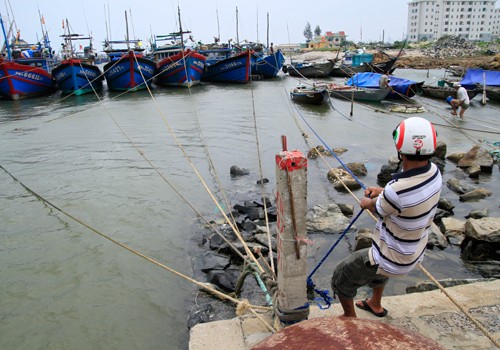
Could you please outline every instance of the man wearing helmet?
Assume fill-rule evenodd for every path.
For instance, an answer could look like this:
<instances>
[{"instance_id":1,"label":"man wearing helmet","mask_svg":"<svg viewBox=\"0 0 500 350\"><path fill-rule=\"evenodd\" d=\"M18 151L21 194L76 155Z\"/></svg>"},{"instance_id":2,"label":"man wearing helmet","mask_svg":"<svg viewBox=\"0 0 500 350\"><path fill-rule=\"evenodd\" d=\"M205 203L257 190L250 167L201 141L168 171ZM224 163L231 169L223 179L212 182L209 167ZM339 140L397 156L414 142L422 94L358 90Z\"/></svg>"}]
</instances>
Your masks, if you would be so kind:
<instances>
[{"instance_id":1,"label":"man wearing helmet","mask_svg":"<svg viewBox=\"0 0 500 350\"><path fill-rule=\"evenodd\" d=\"M381 304L382 294L389 277L404 276L420 264L423 259L428 237L428 230L432 223L439 199L442 183L441 175L436 165L429 161L436 149L436 133L433 125L424 118L414 117L402 121L393 132L393 136L399 158L402 163L402 171L393 175L393 179L384 188L370 187L365 190L365 196L360 203L361 208L369 210L379 217L373 232L371 248L360 249L342 261L335 267L332 279L332 289L338 296L346 317L356 317L355 306L379 317L385 316L388 312ZM372 298L358 301L355 305L354 300L358 288L367 285L373 289Z\"/></svg>"}]
</instances>

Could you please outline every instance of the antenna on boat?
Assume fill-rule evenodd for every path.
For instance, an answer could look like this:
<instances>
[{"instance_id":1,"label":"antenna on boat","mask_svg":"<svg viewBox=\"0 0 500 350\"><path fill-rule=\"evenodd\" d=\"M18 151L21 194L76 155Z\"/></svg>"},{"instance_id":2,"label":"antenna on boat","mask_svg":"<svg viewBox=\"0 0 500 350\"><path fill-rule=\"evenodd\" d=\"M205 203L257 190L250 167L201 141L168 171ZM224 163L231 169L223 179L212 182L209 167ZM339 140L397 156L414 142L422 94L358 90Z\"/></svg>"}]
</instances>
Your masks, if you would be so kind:
<instances>
[{"instance_id":1,"label":"antenna on boat","mask_svg":"<svg viewBox=\"0 0 500 350\"><path fill-rule=\"evenodd\" d=\"M259 41L259 23L258 8L258 4L257 6L257 15L256 13L257 17L257 34L256 32L257 36L257 44Z\"/></svg>"},{"instance_id":2,"label":"antenna on boat","mask_svg":"<svg viewBox=\"0 0 500 350\"><path fill-rule=\"evenodd\" d=\"M181 41L181 47L183 55L184 55L184 46L183 33L181 21L180 7L178 5L178 14L179 26Z\"/></svg>"},{"instance_id":3,"label":"antenna on boat","mask_svg":"<svg viewBox=\"0 0 500 350\"><path fill-rule=\"evenodd\" d=\"M219 21L218 10L216 7L216 13L217 23L218 33L218 37L217 37L220 42L220 30Z\"/></svg>"},{"instance_id":4,"label":"antenna on boat","mask_svg":"<svg viewBox=\"0 0 500 350\"><path fill-rule=\"evenodd\" d=\"M108 4L108 9L107 7L108 13L108 17L109 31L109 35L110 41L112 36L111 28L111 24L110 15L109 2Z\"/></svg>"},{"instance_id":5,"label":"antenna on boat","mask_svg":"<svg viewBox=\"0 0 500 350\"><path fill-rule=\"evenodd\" d=\"M5 46L7 51L7 55L9 62L11 59L11 53L10 46L8 40L7 35L5 31L4 23L1 14L0 16L0 22L2 29L5 41Z\"/></svg>"}]
</instances>

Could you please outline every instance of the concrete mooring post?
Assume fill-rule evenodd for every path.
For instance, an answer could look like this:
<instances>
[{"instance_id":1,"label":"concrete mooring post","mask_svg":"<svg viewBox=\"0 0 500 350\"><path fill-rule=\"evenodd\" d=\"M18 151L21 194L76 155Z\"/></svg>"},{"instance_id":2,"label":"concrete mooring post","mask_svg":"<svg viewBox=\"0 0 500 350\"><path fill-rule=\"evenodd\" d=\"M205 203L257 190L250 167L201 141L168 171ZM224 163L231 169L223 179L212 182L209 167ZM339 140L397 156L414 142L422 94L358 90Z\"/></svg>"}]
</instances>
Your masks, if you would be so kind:
<instances>
[{"instance_id":1,"label":"concrete mooring post","mask_svg":"<svg viewBox=\"0 0 500 350\"><path fill-rule=\"evenodd\" d=\"M299 150L287 151L286 137L282 135L282 152L276 155L276 171L277 191L276 196L277 218L277 237L276 235L278 261L277 274L278 286L277 305L275 305L275 311L282 322L290 324L307 319L309 312L309 305L307 299L307 287L306 283L307 273L307 246L305 242L307 237L306 224L307 198L307 159Z\"/></svg>"}]
</instances>

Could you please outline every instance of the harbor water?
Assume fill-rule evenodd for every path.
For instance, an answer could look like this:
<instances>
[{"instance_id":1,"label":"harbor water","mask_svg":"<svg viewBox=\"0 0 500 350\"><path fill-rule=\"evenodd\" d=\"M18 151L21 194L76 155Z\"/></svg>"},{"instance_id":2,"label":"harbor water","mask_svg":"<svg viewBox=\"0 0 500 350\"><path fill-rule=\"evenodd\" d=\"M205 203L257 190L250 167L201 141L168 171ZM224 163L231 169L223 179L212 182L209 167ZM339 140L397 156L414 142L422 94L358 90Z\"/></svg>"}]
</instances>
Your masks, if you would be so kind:
<instances>
[{"instance_id":1,"label":"harbor water","mask_svg":"<svg viewBox=\"0 0 500 350\"><path fill-rule=\"evenodd\" d=\"M187 317L199 291L192 283L141 257L135 251L187 276L194 276L192 261L203 230L203 219L218 220L222 217L212 197L220 200L224 191L233 206L247 200L259 200L261 195L259 163L264 177L270 180L263 188L272 199L275 191L275 155L281 151L281 135L286 135L289 149L297 149L306 154L311 144L348 148L340 157L343 162L364 162L369 174L361 179L367 186L376 185L376 177L382 165L395 154L391 132L403 118L419 115L435 123L439 139L448 144L448 153L464 152L480 141L487 146L500 141L499 103L480 104L481 94L474 98L462 121L452 117L447 102L415 96L412 100L362 104L332 99L332 105L310 106L292 104L288 92L300 81L283 74L276 79L243 85L201 85L188 89L157 89L120 95L105 90L98 95L65 97L60 94L18 101L0 101L0 250L1 349L187 349L188 340ZM328 168L320 158L308 162L308 207L333 202L358 205L350 195L336 191L327 178ZM444 250L428 250L424 265L436 278L481 278L480 274L461 260L459 246L450 246ZM491 216L499 216L499 167L495 164L492 175L483 175L476 181L465 177L464 182L491 190L492 196L477 202L460 203L457 195L444 186L442 195L456 205L455 218L462 220L471 210L488 208ZM352 250L355 236L348 234L317 274L316 286L328 289L332 267ZM339 235L313 234L309 253L311 268L321 259ZM395 75L434 85L443 76L444 70L398 70ZM387 288L387 295L404 294L406 287L427 278L416 270L404 278L391 280ZM395 103L415 103L424 106L427 112L416 114L392 113L389 107ZM232 179L229 171L232 164L249 170L249 175ZM447 162L443 175L444 181L457 175L455 164ZM373 220L366 214L355 225L359 228L372 228ZM331 156L328 161L331 168L341 165ZM127 250L102 236L109 237L134 251ZM57 209L36 197L32 192L54 205ZM362 190L354 192L362 198Z\"/></svg>"}]
</instances>

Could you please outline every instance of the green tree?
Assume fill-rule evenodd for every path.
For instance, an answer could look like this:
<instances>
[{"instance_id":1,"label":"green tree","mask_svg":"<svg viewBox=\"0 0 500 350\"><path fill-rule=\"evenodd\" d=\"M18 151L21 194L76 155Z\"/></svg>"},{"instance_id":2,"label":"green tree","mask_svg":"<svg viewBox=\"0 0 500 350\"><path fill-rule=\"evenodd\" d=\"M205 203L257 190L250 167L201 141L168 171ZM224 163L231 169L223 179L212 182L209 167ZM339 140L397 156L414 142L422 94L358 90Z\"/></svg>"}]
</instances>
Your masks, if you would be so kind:
<instances>
[{"instance_id":1,"label":"green tree","mask_svg":"<svg viewBox=\"0 0 500 350\"><path fill-rule=\"evenodd\" d=\"M316 36L320 36L322 31L321 30L320 26L318 25L317 25L314 31L314 33Z\"/></svg>"},{"instance_id":2,"label":"green tree","mask_svg":"<svg viewBox=\"0 0 500 350\"><path fill-rule=\"evenodd\" d=\"M306 42L308 42L312 41L313 35L310 23L308 21L304 29L303 34L306 39Z\"/></svg>"}]
</instances>

